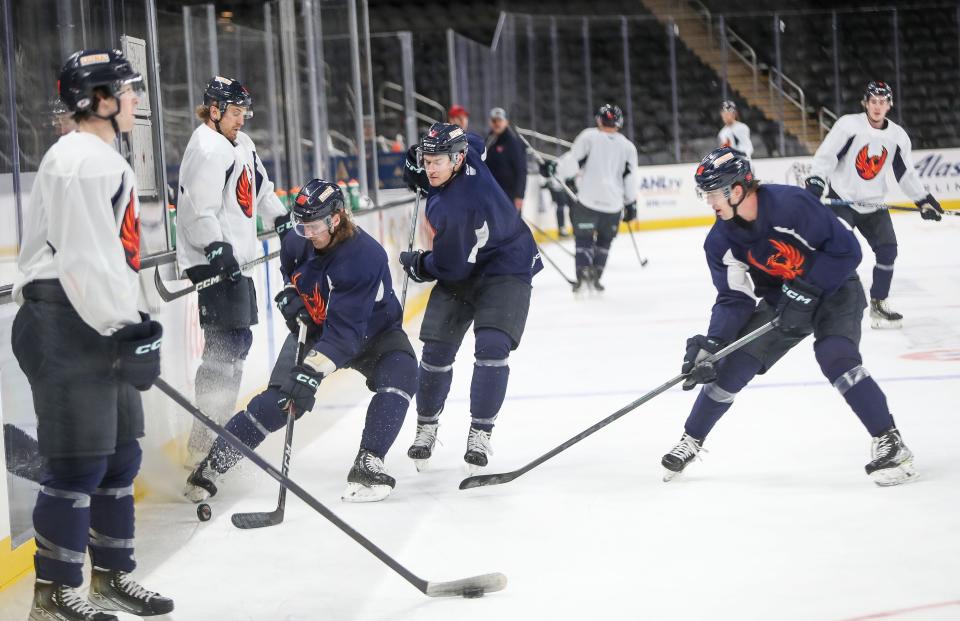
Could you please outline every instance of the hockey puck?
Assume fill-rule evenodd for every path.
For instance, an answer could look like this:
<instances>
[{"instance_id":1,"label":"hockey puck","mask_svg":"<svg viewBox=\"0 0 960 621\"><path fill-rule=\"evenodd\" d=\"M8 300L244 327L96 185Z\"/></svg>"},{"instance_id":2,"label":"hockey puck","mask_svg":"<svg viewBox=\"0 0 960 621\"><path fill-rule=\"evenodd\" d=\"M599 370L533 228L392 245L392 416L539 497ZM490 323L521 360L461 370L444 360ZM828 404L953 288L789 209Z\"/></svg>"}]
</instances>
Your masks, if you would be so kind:
<instances>
[{"instance_id":1,"label":"hockey puck","mask_svg":"<svg viewBox=\"0 0 960 621\"><path fill-rule=\"evenodd\" d=\"M468 587L463 590L462 595L465 598L478 598L483 597L484 593L484 589L481 587Z\"/></svg>"},{"instance_id":2,"label":"hockey puck","mask_svg":"<svg viewBox=\"0 0 960 621\"><path fill-rule=\"evenodd\" d=\"M197 508L197 516L199 520L205 522L210 520L212 516L212 510L209 504L205 503L200 503Z\"/></svg>"}]
</instances>

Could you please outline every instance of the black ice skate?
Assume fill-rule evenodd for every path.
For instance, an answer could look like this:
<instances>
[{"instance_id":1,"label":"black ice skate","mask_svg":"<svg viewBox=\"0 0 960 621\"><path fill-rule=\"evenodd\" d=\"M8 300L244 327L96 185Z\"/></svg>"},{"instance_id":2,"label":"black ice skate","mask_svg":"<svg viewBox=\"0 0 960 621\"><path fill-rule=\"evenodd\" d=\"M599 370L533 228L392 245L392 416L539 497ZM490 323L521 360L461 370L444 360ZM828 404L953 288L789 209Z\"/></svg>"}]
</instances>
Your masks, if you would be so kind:
<instances>
[{"instance_id":1,"label":"black ice skate","mask_svg":"<svg viewBox=\"0 0 960 621\"><path fill-rule=\"evenodd\" d=\"M488 463L488 456L493 453L490 438L492 432L481 430L471 425L469 432L467 442L467 449L463 459L468 465L470 474L473 474L481 468L486 467Z\"/></svg>"},{"instance_id":2,"label":"black ice skate","mask_svg":"<svg viewBox=\"0 0 960 621\"><path fill-rule=\"evenodd\" d=\"M886 299L877 299L873 298L870 303L870 308L871 326L875 329L896 329L902 327L902 314L895 312L890 309Z\"/></svg>"},{"instance_id":3,"label":"black ice skate","mask_svg":"<svg viewBox=\"0 0 960 621\"><path fill-rule=\"evenodd\" d=\"M865 466L866 473L880 486L895 486L916 479L918 475L912 463L913 457L912 453L905 445L899 432L894 426L873 438L872 451L873 460Z\"/></svg>"},{"instance_id":4,"label":"black ice skate","mask_svg":"<svg viewBox=\"0 0 960 621\"><path fill-rule=\"evenodd\" d=\"M174 604L173 600L144 588L131 578L129 573L115 570L108 570L94 567L91 574L91 583L89 597L89 602L102 609L121 611L142 617L166 614L174 610Z\"/></svg>"},{"instance_id":5,"label":"black ice skate","mask_svg":"<svg viewBox=\"0 0 960 621\"><path fill-rule=\"evenodd\" d=\"M596 267L592 267L592 286L595 291L601 292L605 290L605 287L600 283L600 279L604 270Z\"/></svg>"},{"instance_id":6,"label":"black ice skate","mask_svg":"<svg viewBox=\"0 0 960 621\"><path fill-rule=\"evenodd\" d=\"M699 452L702 450L701 441L684 433L679 443L672 448L669 452L662 457L661 463L665 470L663 477L663 482L668 482L682 473L688 464L698 457Z\"/></svg>"},{"instance_id":7,"label":"black ice skate","mask_svg":"<svg viewBox=\"0 0 960 621\"><path fill-rule=\"evenodd\" d=\"M190 500L195 503L202 502L215 495L218 491L215 482L220 474L210 466L209 458L203 460L189 476L184 491L184 495Z\"/></svg>"},{"instance_id":8,"label":"black ice skate","mask_svg":"<svg viewBox=\"0 0 960 621\"><path fill-rule=\"evenodd\" d=\"M383 461L380 457L367 450L361 449L358 453L353 466L348 475L348 485L341 499L346 502L374 502L382 500L390 494L396 483L395 479L386 473Z\"/></svg>"},{"instance_id":9,"label":"black ice skate","mask_svg":"<svg viewBox=\"0 0 960 621\"><path fill-rule=\"evenodd\" d=\"M583 290L590 290L593 286L593 272L590 266L582 267L577 270L576 278L576 282L572 285L572 289L575 294Z\"/></svg>"},{"instance_id":10,"label":"black ice skate","mask_svg":"<svg viewBox=\"0 0 960 621\"><path fill-rule=\"evenodd\" d=\"M409 448L407 454L414 462L418 472L426 470L431 457L433 448L437 440L437 435L438 423L418 423L414 442Z\"/></svg>"},{"instance_id":11,"label":"black ice skate","mask_svg":"<svg viewBox=\"0 0 960 621\"><path fill-rule=\"evenodd\" d=\"M35 583L35 593L28 621L118 621L118 616L102 611L90 605L74 588L65 585L39 580Z\"/></svg>"}]
</instances>

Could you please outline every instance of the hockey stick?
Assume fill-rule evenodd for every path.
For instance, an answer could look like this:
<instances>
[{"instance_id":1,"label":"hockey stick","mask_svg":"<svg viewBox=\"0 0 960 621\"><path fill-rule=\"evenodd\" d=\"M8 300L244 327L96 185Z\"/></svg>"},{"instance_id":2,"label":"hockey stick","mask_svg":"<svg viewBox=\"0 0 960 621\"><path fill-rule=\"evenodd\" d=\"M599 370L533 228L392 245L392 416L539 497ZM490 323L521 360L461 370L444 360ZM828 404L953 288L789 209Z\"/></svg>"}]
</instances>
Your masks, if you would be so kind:
<instances>
[{"instance_id":1,"label":"hockey stick","mask_svg":"<svg viewBox=\"0 0 960 621\"><path fill-rule=\"evenodd\" d=\"M420 591L430 597L453 596L475 597L487 592L494 592L506 588L507 577L501 573L492 573L446 582L434 582L425 580L415 575L344 521L295 482L280 472L230 432L217 423L164 380L159 377L153 385L245 456L249 460L286 488L385 564Z\"/></svg>"},{"instance_id":2,"label":"hockey stick","mask_svg":"<svg viewBox=\"0 0 960 621\"><path fill-rule=\"evenodd\" d=\"M551 236L545 231L537 225L525 217L521 216L525 223L546 239L555 243L570 257L575 258L575 253L570 250L561 244L559 239L557 239Z\"/></svg>"},{"instance_id":3,"label":"hockey stick","mask_svg":"<svg viewBox=\"0 0 960 621\"><path fill-rule=\"evenodd\" d=\"M175 291L171 291L166 288L159 273L159 269L156 269L154 279L158 294L164 302L170 302L195 291L198 291L217 284L225 280L226 276L222 274L205 279L191 286L181 290ZM279 256L281 251L277 250L253 260L240 266L240 271L245 271Z\"/></svg>"},{"instance_id":4,"label":"hockey stick","mask_svg":"<svg viewBox=\"0 0 960 621\"><path fill-rule=\"evenodd\" d=\"M556 271L558 274L572 286L576 285L576 281L573 280L566 276L566 275L562 270L542 249L538 244L537 248L541 258L545 259Z\"/></svg>"},{"instance_id":5,"label":"hockey stick","mask_svg":"<svg viewBox=\"0 0 960 621\"><path fill-rule=\"evenodd\" d=\"M418 188L415 193L415 203L413 215L411 221L409 240L408 247L408 252L412 252L416 234L416 229L420 205L421 194ZM409 273L405 272L404 281L402 290L401 305L402 313L405 309L405 302L407 294L409 282Z\"/></svg>"},{"instance_id":6,"label":"hockey stick","mask_svg":"<svg viewBox=\"0 0 960 621\"><path fill-rule=\"evenodd\" d=\"M632 244L641 267L645 267L648 262L648 259L640 254L639 248L635 238L633 229L628 221L626 224Z\"/></svg>"},{"instance_id":7,"label":"hockey stick","mask_svg":"<svg viewBox=\"0 0 960 621\"><path fill-rule=\"evenodd\" d=\"M680 374L634 401L543 455L517 470L505 473L472 476L465 479L458 485L461 490L477 487L507 483L517 478L616 420L671 388L685 379L688 375ZM775 328L777 320L775 319L743 336L719 351L703 360L703 362L715 362L762 336Z\"/></svg>"},{"instance_id":8,"label":"hockey stick","mask_svg":"<svg viewBox=\"0 0 960 621\"><path fill-rule=\"evenodd\" d=\"M851 201L840 199L825 199L823 204L837 206L842 205L851 207L856 206L873 209L890 210L918 212L924 211L920 208L879 203L874 203L855 201ZM939 215L944 216L960 216L960 211L952 210L945 210Z\"/></svg>"},{"instance_id":9,"label":"hockey stick","mask_svg":"<svg viewBox=\"0 0 960 621\"><path fill-rule=\"evenodd\" d=\"M234 526L241 529L249 529L266 527L280 524L284 518L287 487L281 484L279 494L277 506L275 510L268 512L258 512L236 513L232 514L231 519ZM294 404L290 403L285 433L284 446L281 467L282 476L288 476L292 449L293 432L296 417ZM305 352L305 344L307 333L307 325L300 320L299 325L298 343L296 355L296 364L302 364Z\"/></svg>"}]
</instances>

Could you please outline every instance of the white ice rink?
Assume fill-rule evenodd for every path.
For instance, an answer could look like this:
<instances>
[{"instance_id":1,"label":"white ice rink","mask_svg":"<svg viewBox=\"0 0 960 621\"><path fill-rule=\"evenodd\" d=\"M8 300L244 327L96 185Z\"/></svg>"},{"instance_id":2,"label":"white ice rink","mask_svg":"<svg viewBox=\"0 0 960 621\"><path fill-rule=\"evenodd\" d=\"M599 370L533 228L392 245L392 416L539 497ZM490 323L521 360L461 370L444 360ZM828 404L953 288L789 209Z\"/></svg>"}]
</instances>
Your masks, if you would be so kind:
<instances>
[{"instance_id":1,"label":"white ice rink","mask_svg":"<svg viewBox=\"0 0 960 621\"><path fill-rule=\"evenodd\" d=\"M449 580L497 570L509 576L506 590L475 599L425 597L295 497L283 525L259 531L239 531L229 522L232 511L270 510L276 505L276 484L249 464L223 481L211 522L199 523L193 506L160 489L138 506L138 580L176 600L176 620L615 620L960 620L960 217L933 224L908 213L894 218L901 244L890 304L906 316L902 331L872 331L865 317L862 344L865 366L884 390L904 439L914 452L921 480L902 487L879 489L863 474L871 439L837 392L822 378L808 341L745 389L705 444L709 452L674 483L662 483L659 459L678 439L695 394L672 389L510 484L461 492L473 343L462 348L431 471L418 474L405 454L416 424L412 409L386 464L398 482L394 494L382 503L350 505L339 500L361 433L368 394L352 370L321 386L317 407L297 428L292 478L413 572L429 580ZM705 330L714 293L701 249L705 227L638 234L638 241L651 263L641 271L628 238L615 241L602 296L577 299L549 265L537 278L523 345L511 357L510 387L492 440L495 452L488 473L514 470L677 374L686 337ZM33 586L29 577L0 595L1 619L25 619ZM279 463L280 432L259 451L273 463ZM572 260L548 243L545 250L572 274ZM868 249L860 273L869 286L873 258Z\"/></svg>"}]
</instances>

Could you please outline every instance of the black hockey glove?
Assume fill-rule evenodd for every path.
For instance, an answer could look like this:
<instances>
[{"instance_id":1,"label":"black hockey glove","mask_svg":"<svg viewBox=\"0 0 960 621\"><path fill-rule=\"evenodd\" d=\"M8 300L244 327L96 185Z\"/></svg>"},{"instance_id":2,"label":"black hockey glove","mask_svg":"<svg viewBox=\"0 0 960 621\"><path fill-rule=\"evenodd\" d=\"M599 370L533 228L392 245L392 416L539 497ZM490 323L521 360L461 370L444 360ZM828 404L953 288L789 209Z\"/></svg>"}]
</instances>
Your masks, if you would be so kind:
<instances>
[{"instance_id":1,"label":"black hockey glove","mask_svg":"<svg viewBox=\"0 0 960 621\"><path fill-rule=\"evenodd\" d=\"M783 283L781 297L777 307L777 328L785 334L798 335L812 332L814 315L823 291L797 277L793 281Z\"/></svg>"},{"instance_id":2,"label":"black hockey glove","mask_svg":"<svg viewBox=\"0 0 960 621\"><path fill-rule=\"evenodd\" d=\"M304 303L302 298L294 287L288 286L275 296L274 300L285 321L288 328L295 336L299 336L299 321L308 326L308 337L314 330L315 325Z\"/></svg>"},{"instance_id":3,"label":"black hockey glove","mask_svg":"<svg viewBox=\"0 0 960 621\"><path fill-rule=\"evenodd\" d=\"M292 403L298 413L311 411L315 404L315 395L322 379L323 374L302 363L293 367L289 375L280 386L279 390L281 397L278 401L278 406L283 410L288 410Z\"/></svg>"},{"instance_id":4,"label":"black hockey glove","mask_svg":"<svg viewBox=\"0 0 960 621\"><path fill-rule=\"evenodd\" d=\"M407 187L412 191L416 193L418 189L424 193L428 193L430 186L429 181L424 168L420 167L417 158L417 146L413 145L408 150L406 155L402 177Z\"/></svg>"},{"instance_id":5,"label":"black hockey glove","mask_svg":"<svg viewBox=\"0 0 960 621\"><path fill-rule=\"evenodd\" d=\"M687 339L685 356L681 369L681 373L687 375L682 386L683 390L691 390L698 384L703 384L715 381L717 376L714 363L705 361L709 356L721 350L725 345L723 341L714 337L708 337L701 334Z\"/></svg>"},{"instance_id":6,"label":"black hockey glove","mask_svg":"<svg viewBox=\"0 0 960 621\"><path fill-rule=\"evenodd\" d=\"M403 266L404 270L414 282L423 283L437 280L425 270L424 265L425 260L431 251L417 250L415 251L403 251L400 255L400 261Z\"/></svg>"},{"instance_id":7,"label":"black hockey glove","mask_svg":"<svg viewBox=\"0 0 960 621\"><path fill-rule=\"evenodd\" d=\"M203 248L209 264L227 279L233 282L238 281L241 275L240 267L234 255L232 245L225 242L214 242Z\"/></svg>"},{"instance_id":8,"label":"black hockey glove","mask_svg":"<svg viewBox=\"0 0 960 621\"><path fill-rule=\"evenodd\" d=\"M634 201L624 206L623 211L623 222L631 222L637 218L637 213L636 202Z\"/></svg>"},{"instance_id":9,"label":"black hockey glove","mask_svg":"<svg viewBox=\"0 0 960 621\"><path fill-rule=\"evenodd\" d=\"M284 238L289 232L293 230L294 225L290 213L276 217L274 221L275 230L282 244Z\"/></svg>"},{"instance_id":10,"label":"black hockey glove","mask_svg":"<svg viewBox=\"0 0 960 621\"><path fill-rule=\"evenodd\" d=\"M160 323L152 320L145 313L141 313L142 322L125 326L111 335L116 347L116 358L113 366L116 377L119 381L133 385L137 390L144 391L150 388L161 373L160 358L160 350L163 329Z\"/></svg>"},{"instance_id":11,"label":"black hockey glove","mask_svg":"<svg viewBox=\"0 0 960 621\"><path fill-rule=\"evenodd\" d=\"M548 179L552 179L556 171L556 162L546 161L538 165L539 173L542 177Z\"/></svg>"},{"instance_id":12,"label":"black hockey glove","mask_svg":"<svg viewBox=\"0 0 960 621\"><path fill-rule=\"evenodd\" d=\"M936 199L930 193L925 197L915 203L917 207L921 209L920 214L923 220L928 220L941 221L944 210Z\"/></svg>"},{"instance_id":13,"label":"black hockey glove","mask_svg":"<svg viewBox=\"0 0 960 621\"><path fill-rule=\"evenodd\" d=\"M816 198L821 199L826 189L826 183L824 179L816 176L810 176L805 181L805 189L815 196Z\"/></svg>"}]
</instances>

